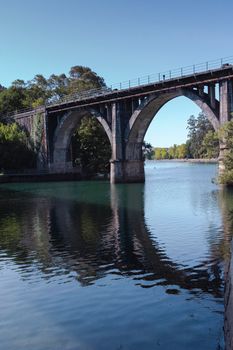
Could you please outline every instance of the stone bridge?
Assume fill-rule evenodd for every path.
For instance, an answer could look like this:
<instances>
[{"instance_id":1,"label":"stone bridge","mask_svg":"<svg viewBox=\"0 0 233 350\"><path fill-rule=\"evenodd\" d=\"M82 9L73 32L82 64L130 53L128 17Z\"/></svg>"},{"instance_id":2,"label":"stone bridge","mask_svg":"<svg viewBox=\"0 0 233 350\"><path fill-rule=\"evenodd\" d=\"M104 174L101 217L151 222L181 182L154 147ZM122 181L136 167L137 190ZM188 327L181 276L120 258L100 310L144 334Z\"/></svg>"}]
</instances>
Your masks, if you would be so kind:
<instances>
[{"instance_id":1,"label":"stone bridge","mask_svg":"<svg viewBox=\"0 0 233 350\"><path fill-rule=\"evenodd\" d=\"M38 151L38 169L43 169L52 173L66 173L75 171L72 165L72 161L69 149L72 135L79 125L81 120L84 116L93 116L97 119L104 129L111 145L112 152L110 177L112 183L125 182L143 182L145 178L144 173L144 164L142 150L142 144L147 130L152 120L160 109L169 101L179 96L184 96L196 103L208 118L215 130L232 118L233 114L233 66L227 63L221 64L216 68L210 70L208 66L197 73L194 65L192 73L186 74L181 70L178 76L172 78L172 73L160 76L151 83L148 75L148 82L139 81L132 88L130 80L127 87L116 89L106 89L92 90L74 95L70 97L30 111L13 115L14 120L27 129L35 143ZM223 142L220 146L219 164L222 168L225 149Z\"/></svg>"}]
</instances>

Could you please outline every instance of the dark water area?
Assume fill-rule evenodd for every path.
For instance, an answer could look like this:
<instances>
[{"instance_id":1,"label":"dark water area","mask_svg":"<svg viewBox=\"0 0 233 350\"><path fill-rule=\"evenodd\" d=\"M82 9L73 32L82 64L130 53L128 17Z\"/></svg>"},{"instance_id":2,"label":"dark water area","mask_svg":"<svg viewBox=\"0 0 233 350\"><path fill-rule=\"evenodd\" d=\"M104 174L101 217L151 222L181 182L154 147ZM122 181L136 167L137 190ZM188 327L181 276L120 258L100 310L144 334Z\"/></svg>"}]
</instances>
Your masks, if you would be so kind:
<instances>
[{"instance_id":1,"label":"dark water area","mask_svg":"<svg viewBox=\"0 0 233 350\"><path fill-rule=\"evenodd\" d=\"M233 193L229 190L222 190L210 180L216 176L217 166L213 164L197 164L157 162L147 162L146 167L146 184L111 185L107 182L74 182L6 184L0 186L0 341L2 350L125 350L158 349L169 350L224 349L223 336L224 306L223 302L225 262L229 255L229 241L231 237L233 217Z\"/></svg>"}]
</instances>

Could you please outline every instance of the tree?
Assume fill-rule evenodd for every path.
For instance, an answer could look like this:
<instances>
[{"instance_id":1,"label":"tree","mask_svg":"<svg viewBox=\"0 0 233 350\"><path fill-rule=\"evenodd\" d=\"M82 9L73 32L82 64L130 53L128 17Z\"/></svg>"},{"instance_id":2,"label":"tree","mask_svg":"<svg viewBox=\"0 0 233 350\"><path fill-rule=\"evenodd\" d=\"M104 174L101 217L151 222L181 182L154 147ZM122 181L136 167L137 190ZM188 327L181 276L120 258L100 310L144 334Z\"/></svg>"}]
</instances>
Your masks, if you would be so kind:
<instances>
[{"instance_id":1,"label":"tree","mask_svg":"<svg viewBox=\"0 0 233 350\"><path fill-rule=\"evenodd\" d=\"M0 162L0 169L3 170L11 169L12 170L26 168L30 168L35 166L35 155L33 151L30 146L28 138L26 134L16 123L11 124L7 124L0 123L0 155L1 153Z\"/></svg>"},{"instance_id":2,"label":"tree","mask_svg":"<svg viewBox=\"0 0 233 350\"><path fill-rule=\"evenodd\" d=\"M177 150L176 155L178 159L182 159L187 158L187 146L186 144L182 144L177 146Z\"/></svg>"},{"instance_id":3,"label":"tree","mask_svg":"<svg viewBox=\"0 0 233 350\"><path fill-rule=\"evenodd\" d=\"M176 159L177 157L177 145L175 144L171 147L169 147L168 152L168 157L171 159Z\"/></svg>"},{"instance_id":4,"label":"tree","mask_svg":"<svg viewBox=\"0 0 233 350\"><path fill-rule=\"evenodd\" d=\"M105 87L106 85L103 78L99 76L88 67L78 66L73 66L75 67L71 67L69 74L69 85L68 90L70 95L78 91L80 91L92 89L99 89L97 88Z\"/></svg>"},{"instance_id":5,"label":"tree","mask_svg":"<svg viewBox=\"0 0 233 350\"><path fill-rule=\"evenodd\" d=\"M151 144L146 142L147 141L143 141L142 150L144 158L149 160L153 158L154 152L153 148Z\"/></svg>"},{"instance_id":6,"label":"tree","mask_svg":"<svg viewBox=\"0 0 233 350\"><path fill-rule=\"evenodd\" d=\"M44 76L40 74L39 74L34 77L34 79L28 82L26 92L26 99L27 103L30 107L35 108L45 104L45 103L51 95L51 94L48 89L48 82Z\"/></svg>"},{"instance_id":7,"label":"tree","mask_svg":"<svg viewBox=\"0 0 233 350\"><path fill-rule=\"evenodd\" d=\"M88 174L93 175L93 174L102 173L104 174L109 173L109 161L111 157L111 149L109 141L107 136L103 128L99 123L94 117L84 117L81 122L80 126L75 132L72 139L72 149L73 159L74 165L81 165L83 170Z\"/></svg>"},{"instance_id":8,"label":"tree","mask_svg":"<svg viewBox=\"0 0 233 350\"><path fill-rule=\"evenodd\" d=\"M223 184L225 184L231 186L233 185L233 120L224 124L224 125L220 130L219 135L219 139L223 142L225 143L226 147L224 158L224 163L225 169L223 173L219 176L219 182Z\"/></svg>"},{"instance_id":9,"label":"tree","mask_svg":"<svg viewBox=\"0 0 233 350\"><path fill-rule=\"evenodd\" d=\"M156 147L154 150L154 156L156 160L158 160L162 159L161 154L161 148Z\"/></svg>"},{"instance_id":10,"label":"tree","mask_svg":"<svg viewBox=\"0 0 233 350\"><path fill-rule=\"evenodd\" d=\"M10 88L2 90L0 93L0 116L4 116L9 113L14 111L23 109L27 107L26 98L26 89L21 86L11 86Z\"/></svg>"},{"instance_id":11,"label":"tree","mask_svg":"<svg viewBox=\"0 0 233 350\"><path fill-rule=\"evenodd\" d=\"M53 74L49 77L48 82L48 88L50 92L50 98L54 101L64 97L64 96L68 95L69 79L65 76L67 75L63 74L57 75Z\"/></svg>"},{"instance_id":12,"label":"tree","mask_svg":"<svg viewBox=\"0 0 233 350\"><path fill-rule=\"evenodd\" d=\"M212 130L209 130L204 137L202 143L202 154L203 154L205 158L217 158L219 154L219 139L217 133Z\"/></svg>"},{"instance_id":13,"label":"tree","mask_svg":"<svg viewBox=\"0 0 233 350\"><path fill-rule=\"evenodd\" d=\"M156 160L167 159L169 158L167 150L167 148L160 148L156 147L155 149L154 147L154 157Z\"/></svg>"},{"instance_id":14,"label":"tree","mask_svg":"<svg viewBox=\"0 0 233 350\"><path fill-rule=\"evenodd\" d=\"M24 89L26 88L26 84L24 80L18 79L14 81L13 81L11 85L12 87Z\"/></svg>"},{"instance_id":15,"label":"tree","mask_svg":"<svg viewBox=\"0 0 233 350\"><path fill-rule=\"evenodd\" d=\"M168 159L168 152L166 148L161 148L161 152L160 150L161 154L161 159Z\"/></svg>"},{"instance_id":16,"label":"tree","mask_svg":"<svg viewBox=\"0 0 233 350\"><path fill-rule=\"evenodd\" d=\"M208 143L208 152L206 148L207 144L209 138L210 139L211 135L214 136L213 134L209 134L207 139L204 141L205 138L208 132L214 132L214 130L212 126L206 117L203 113L199 113L198 117L196 119L193 115L188 119L188 123L187 128L189 132L188 133L188 141L186 145L187 145L188 154L193 158L205 158L210 151L210 143ZM217 147L213 140L212 145L215 147ZM217 150L213 151L213 153Z\"/></svg>"}]
</instances>

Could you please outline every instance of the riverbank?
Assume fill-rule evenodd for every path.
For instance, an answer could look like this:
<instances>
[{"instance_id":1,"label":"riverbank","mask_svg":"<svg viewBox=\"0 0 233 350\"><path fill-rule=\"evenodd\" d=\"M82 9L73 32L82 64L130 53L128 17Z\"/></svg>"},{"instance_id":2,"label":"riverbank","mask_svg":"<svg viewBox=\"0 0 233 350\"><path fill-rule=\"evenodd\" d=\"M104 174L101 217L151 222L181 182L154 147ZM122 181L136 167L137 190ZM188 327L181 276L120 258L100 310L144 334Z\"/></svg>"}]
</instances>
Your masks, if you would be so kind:
<instances>
[{"instance_id":1,"label":"riverbank","mask_svg":"<svg viewBox=\"0 0 233 350\"><path fill-rule=\"evenodd\" d=\"M13 172L0 174L0 183L13 183L20 182L18 183L27 182L44 182L69 181L92 180L109 180L110 176L109 174L104 174L88 175L83 173L79 171L76 171L68 173L62 173L58 174L54 173L50 173L46 171L42 171L34 169L27 169L21 171L23 172L18 171L14 173ZM218 163L218 159L164 159L160 160L149 160L147 161L164 162L169 162L173 163L177 162L184 163L209 164L214 164Z\"/></svg>"},{"instance_id":2,"label":"riverbank","mask_svg":"<svg viewBox=\"0 0 233 350\"><path fill-rule=\"evenodd\" d=\"M44 182L63 181L68 181L83 180L83 177L79 174L75 173L59 174L41 174L37 173L39 174L2 174L0 177L0 184L3 183L8 183L35 182Z\"/></svg>"},{"instance_id":3,"label":"riverbank","mask_svg":"<svg viewBox=\"0 0 233 350\"><path fill-rule=\"evenodd\" d=\"M198 159L188 159L184 158L184 159L154 159L154 161L169 162L180 162L197 163L218 163L218 159L217 158L209 159L202 159L204 158Z\"/></svg>"},{"instance_id":4,"label":"riverbank","mask_svg":"<svg viewBox=\"0 0 233 350\"><path fill-rule=\"evenodd\" d=\"M67 181L71 181L92 180L109 180L109 176L108 174L86 175L79 173L65 173L57 174L41 173L35 174L37 173L29 174L31 173L27 174L24 173L20 174L1 174L0 177L0 184L9 183L13 183L34 182L46 182Z\"/></svg>"}]
</instances>

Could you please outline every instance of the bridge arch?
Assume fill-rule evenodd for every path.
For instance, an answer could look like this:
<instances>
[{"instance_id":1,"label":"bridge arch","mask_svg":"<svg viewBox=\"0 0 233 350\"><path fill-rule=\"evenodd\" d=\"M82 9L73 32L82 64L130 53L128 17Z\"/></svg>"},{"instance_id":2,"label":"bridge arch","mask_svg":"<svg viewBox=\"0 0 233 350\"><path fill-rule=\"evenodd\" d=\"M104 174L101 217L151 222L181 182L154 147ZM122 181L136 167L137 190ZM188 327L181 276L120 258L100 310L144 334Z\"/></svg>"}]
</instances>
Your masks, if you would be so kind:
<instances>
[{"instance_id":1,"label":"bridge arch","mask_svg":"<svg viewBox=\"0 0 233 350\"><path fill-rule=\"evenodd\" d=\"M131 117L129 121L129 127L126 131L125 135L126 145L126 151L125 155L127 160L133 159L136 160L140 160L142 156L142 143L147 130L151 122L161 108L168 102L177 97L182 96L186 97L194 102L203 112L205 114L215 130L218 130L220 125L219 118L219 101L215 101L216 108L214 109L211 107L208 101L208 95L204 93L202 98L199 94L192 90L184 89L179 89L173 92L164 93L153 95L149 98L144 100L140 105L134 112Z\"/></svg>"},{"instance_id":2,"label":"bridge arch","mask_svg":"<svg viewBox=\"0 0 233 350\"><path fill-rule=\"evenodd\" d=\"M52 156L53 162L51 167L53 170L66 171L73 167L72 162L68 158L68 151L73 133L79 126L83 117L89 117L94 116L102 126L108 138L111 145L112 145L112 133L110 128L107 122L103 117L100 112L94 109L88 108L89 109L80 109L69 111L63 115L58 124L55 131L53 139L53 143Z\"/></svg>"}]
</instances>

